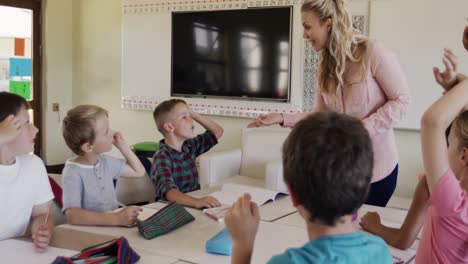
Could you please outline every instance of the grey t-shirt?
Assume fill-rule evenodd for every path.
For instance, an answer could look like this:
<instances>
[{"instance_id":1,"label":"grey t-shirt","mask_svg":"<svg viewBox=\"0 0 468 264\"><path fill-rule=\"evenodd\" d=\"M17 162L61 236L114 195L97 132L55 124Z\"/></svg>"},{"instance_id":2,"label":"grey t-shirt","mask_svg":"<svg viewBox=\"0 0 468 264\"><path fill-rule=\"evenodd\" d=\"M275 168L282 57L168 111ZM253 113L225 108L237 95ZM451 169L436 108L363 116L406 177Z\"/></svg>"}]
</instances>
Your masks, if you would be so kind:
<instances>
[{"instance_id":1,"label":"grey t-shirt","mask_svg":"<svg viewBox=\"0 0 468 264\"><path fill-rule=\"evenodd\" d=\"M125 164L124 160L115 158L107 155L100 155L95 166L81 164L69 161L66 162L63 172L63 209L64 213L69 208L80 208L88 210L97 211L101 212L114 210L118 208L120 204L117 200L116 193L113 181L119 178L123 171Z\"/></svg>"}]
</instances>

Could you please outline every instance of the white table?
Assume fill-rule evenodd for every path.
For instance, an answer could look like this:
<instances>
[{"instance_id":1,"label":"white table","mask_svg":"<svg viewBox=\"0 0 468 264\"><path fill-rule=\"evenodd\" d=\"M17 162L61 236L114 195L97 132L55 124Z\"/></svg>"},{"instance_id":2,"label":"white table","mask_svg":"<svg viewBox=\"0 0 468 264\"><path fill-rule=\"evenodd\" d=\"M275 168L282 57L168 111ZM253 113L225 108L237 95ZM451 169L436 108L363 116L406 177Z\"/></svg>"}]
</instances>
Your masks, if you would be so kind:
<instances>
[{"instance_id":1,"label":"white table","mask_svg":"<svg viewBox=\"0 0 468 264\"><path fill-rule=\"evenodd\" d=\"M388 207L398 209L409 210L412 200L411 198L400 197L396 196L392 196L388 203L386 207Z\"/></svg>"},{"instance_id":2,"label":"white table","mask_svg":"<svg viewBox=\"0 0 468 264\"><path fill-rule=\"evenodd\" d=\"M260 207L259 208L260 217L262 221L267 221L271 222L275 220L293 213L297 211L293 205L291 199L289 195L279 195L275 201L268 202ZM203 189L188 193L187 194L193 197L199 198L201 197L208 196L212 193L219 191L224 183L233 183L246 185L263 188L264 180L261 180L249 177L243 176L233 176L235 177L230 177L223 181L215 184Z\"/></svg>"},{"instance_id":3,"label":"white table","mask_svg":"<svg viewBox=\"0 0 468 264\"><path fill-rule=\"evenodd\" d=\"M381 217L383 219L400 224L403 223L404 219L405 219L407 214L407 210L398 209L387 207L382 207L363 204L361 207L358 211L358 215L360 219L363 216L368 212L377 212Z\"/></svg>"},{"instance_id":4,"label":"white table","mask_svg":"<svg viewBox=\"0 0 468 264\"><path fill-rule=\"evenodd\" d=\"M381 217L381 219L384 225L395 228L399 228L403 222L406 216L407 211L393 208L385 207L380 207L367 205L363 205L358 211L358 219L362 218L367 212L377 212ZM297 213L295 213L279 219L273 222L277 223L305 228L305 223L302 217ZM421 236L421 231L417 238L420 239ZM360 221L356 221L357 224Z\"/></svg>"},{"instance_id":5,"label":"white table","mask_svg":"<svg viewBox=\"0 0 468 264\"><path fill-rule=\"evenodd\" d=\"M393 208L387 208L368 205L363 205L358 211L358 220L368 212L377 212L381 217L384 221L387 221L393 225L397 224L399 226L391 226L394 227L399 227L406 217L407 211ZM305 223L302 217L297 213L292 214L274 221L275 223L279 223L287 225L291 225L305 228Z\"/></svg>"},{"instance_id":6,"label":"white table","mask_svg":"<svg viewBox=\"0 0 468 264\"><path fill-rule=\"evenodd\" d=\"M358 212L358 220L367 212L371 211L375 211L379 213L381 217L383 224L388 226L397 228L400 227L406 217L407 211L402 210L393 208L386 208L367 205L363 205ZM285 225L298 227L304 230L305 233L306 225L305 221L297 212L277 220L273 222L275 223ZM416 240L409 249L405 250L401 250L393 247L389 245L389 249L392 255L399 256L414 256L419 245L419 239ZM363 230L359 225L359 221L356 221L356 228ZM408 263L413 263L413 260Z\"/></svg>"},{"instance_id":7,"label":"white table","mask_svg":"<svg viewBox=\"0 0 468 264\"><path fill-rule=\"evenodd\" d=\"M131 228L115 227L100 227L80 226L62 225L61 228L67 228L100 234L119 236L124 236L128 239L131 246L139 253L147 253L147 255L154 255L167 256L171 258L194 263L230 263L231 259L229 256L224 256L209 254L205 252L205 242L225 227L223 223L219 223L207 217L199 210L188 208L187 210L194 216L196 220L168 234L149 240L144 239L138 232L136 227ZM307 242L307 233L302 228L261 221L258 234L256 239L252 263L266 263L273 255L283 253L288 247L299 247ZM153 203L148 207L157 208L162 208L166 204L160 203ZM158 263L173 263L171 262L162 262L161 259L156 259ZM142 256L142 262L146 258Z\"/></svg>"},{"instance_id":8,"label":"white table","mask_svg":"<svg viewBox=\"0 0 468 264\"><path fill-rule=\"evenodd\" d=\"M83 248L98 244L118 237L123 236L128 240L131 247L140 255L140 259L138 263L147 264L155 263L166 264L171 264L177 262L179 259L159 254L150 248L140 247L130 239L130 237L139 235L136 227L131 228L121 227L97 227L73 226L65 224L56 227L54 233L54 237L51 243L52 243L57 247L64 247L78 250L82 250ZM145 240L143 237L139 236L140 240ZM151 213L148 208L146 213ZM152 210L154 214L157 210Z\"/></svg>"},{"instance_id":9,"label":"white table","mask_svg":"<svg viewBox=\"0 0 468 264\"><path fill-rule=\"evenodd\" d=\"M180 251L186 250L191 252L158 252L164 254L184 260L196 263L230 263L230 257L220 256L205 253L205 244L208 239L224 228L224 224L215 221L207 217L199 210L188 208L187 209L196 219L196 224L195 228L200 229L196 234L181 234L179 238L173 237L170 242L166 241L163 243L170 243L181 249ZM261 221L255 244L254 251L252 258L252 263L265 263L274 255L282 253L289 247L299 247L307 242L307 233L301 228L291 226L279 225L271 222ZM155 209L160 209L167 205L163 203L158 202L144 206ZM177 245L177 241L181 239L190 240L186 247Z\"/></svg>"},{"instance_id":10,"label":"white table","mask_svg":"<svg viewBox=\"0 0 468 264\"><path fill-rule=\"evenodd\" d=\"M76 226L64 225L59 227L84 231L99 234L103 234L115 236L124 236L128 239L131 246L142 256L141 263L175 263L182 264L187 262L192 263L230 263L231 259L229 256L222 256L205 253L205 244L207 240L223 229L225 225L209 218L203 214L201 210L186 208L195 217L195 221L165 235L149 240L144 239L138 232L137 228ZM309 241L304 222L297 212L272 222L261 221L255 243L252 263L265 263L274 255L283 253L287 249L293 247L300 247ZM374 210L379 211L383 216L384 221L388 216L394 220L404 219L406 212L398 209L364 206L359 215ZM409 249L404 251L389 247L392 254L398 256L411 256L415 254L416 243ZM145 214L151 213L151 210L157 211L168 204L157 202L145 206Z\"/></svg>"},{"instance_id":11,"label":"white table","mask_svg":"<svg viewBox=\"0 0 468 264\"><path fill-rule=\"evenodd\" d=\"M79 253L76 251L52 247L48 247L48 248L45 252L41 253L36 252L34 245L32 242L14 239L10 239L6 240L0 241L0 247L1 263L36 263L40 264L47 263L52 263L57 256L71 256Z\"/></svg>"}]
</instances>

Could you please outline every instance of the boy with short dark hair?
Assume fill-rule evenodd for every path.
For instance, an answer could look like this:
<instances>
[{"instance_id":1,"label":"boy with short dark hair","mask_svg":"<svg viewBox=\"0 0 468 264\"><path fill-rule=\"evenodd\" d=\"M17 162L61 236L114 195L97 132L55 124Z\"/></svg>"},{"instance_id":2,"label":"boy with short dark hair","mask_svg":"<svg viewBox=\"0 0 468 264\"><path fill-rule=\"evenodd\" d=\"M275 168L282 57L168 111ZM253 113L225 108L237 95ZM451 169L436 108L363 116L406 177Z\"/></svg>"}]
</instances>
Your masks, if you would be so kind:
<instances>
[{"instance_id":1,"label":"boy with short dark hair","mask_svg":"<svg viewBox=\"0 0 468 264\"><path fill-rule=\"evenodd\" d=\"M384 241L380 238L357 231L352 222L352 216L365 201L368 194L373 166L373 154L369 134L359 120L342 114L321 112L313 114L298 123L285 141L283 149L284 178L290 192L293 203L306 222L310 241L301 248L290 248L285 253L273 257L268 263L392 263L392 258ZM225 221L233 240L233 250L232 263L250 263L255 236L259 221L258 208L250 199L249 195L245 193L226 214Z\"/></svg>"},{"instance_id":2,"label":"boy with short dark hair","mask_svg":"<svg viewBox=\"0 0 468 264\"><path fill-rule=\"evenodd\" d=\"M196 157L206 152L218 143L218 139L223 135L223 128L213 121L192 111L186 103L186 102L180 99L172 99L163 102L156 107L153 113L154 120L158 129L164 137L160 142L159 148L153 158L153 165L151 171L151 179L155 185L158 198L174 201L180 204L196 208L215 207L221 206L218 200L210 196L199 198L194 198L184 193L199 190L198 174L195 162ZM208 131L193 138L194 126L194 120L203 126Z\"/></svg>"},{"instance_id":3,"label":"boy with short dark hair","mask_svg":"<svg viewBox=\"0 0 468 264\"><path fill-rule=\"evenodd\" d=\"M18 95L6 92L0 92L0 200L3 208L0 220L0 241L24 235L30 222L33 242L37 251L44 252L47 248L51 240L53 231L53 218L50 211L51 202L54 197L47 176L46 169L42 160L32 153L34 149L34 143L38 130L31 121L28 113L29 105L25 99Z\"/></svg>"}]
</instances>

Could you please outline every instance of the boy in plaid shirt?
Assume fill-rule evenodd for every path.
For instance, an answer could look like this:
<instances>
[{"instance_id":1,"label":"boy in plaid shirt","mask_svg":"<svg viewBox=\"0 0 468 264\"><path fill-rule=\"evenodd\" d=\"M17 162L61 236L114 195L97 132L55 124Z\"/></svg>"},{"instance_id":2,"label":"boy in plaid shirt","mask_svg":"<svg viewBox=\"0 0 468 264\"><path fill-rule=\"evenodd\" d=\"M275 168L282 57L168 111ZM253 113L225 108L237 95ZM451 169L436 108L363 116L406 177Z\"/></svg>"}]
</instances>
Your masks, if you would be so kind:
<instances>
[{"instance_id":1,"label":"boy in plaid shirt","mask_svg":"<svg viewBox=\"0 0 468 264\"><path fill-rule=\"evenodd\" d=\"M170 201L174 201L182 205L198 208L208 208L221 206L218 200L210 196L199 198L194 198L184 193L199 190L198 174L195 162L196 157L204 153L218 143L218 139L223 135L223 128L213 121L196 113L192 112L186 102L180 99L173 99L162 102L154 109L153 116L157 127L164 137L160 142L159 148L153 158L153 163L150 175L153 182L156 188L157 197ZM208 131L193 138L194 126L194 120L203 126Z\"/></svg>"}]
</instances>

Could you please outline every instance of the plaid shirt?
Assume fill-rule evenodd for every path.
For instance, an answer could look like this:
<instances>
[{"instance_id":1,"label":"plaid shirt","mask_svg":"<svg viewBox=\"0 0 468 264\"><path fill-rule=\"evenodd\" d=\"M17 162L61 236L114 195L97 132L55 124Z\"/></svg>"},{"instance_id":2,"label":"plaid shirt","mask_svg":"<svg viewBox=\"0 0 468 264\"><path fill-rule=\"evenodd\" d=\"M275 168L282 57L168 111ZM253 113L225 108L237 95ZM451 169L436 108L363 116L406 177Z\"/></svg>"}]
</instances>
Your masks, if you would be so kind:
<instances>
[{"instance_id":1,"label":"plaid shirt","mask_svg":"<svg viewBox=\"0 0 468 264\"><path fill-rule=\"evenodd\" d=\"M166 192L173 188L185 193L200 189L200 186L198 180L198 174L195 162L196 157L204 153L218 143L215 135L211 131L207 131L203 134L197 135L196 137L187 140L183 143L181 153L165 144L164 140L161 140L158 151L154 155L150 176L156 188L156 193L158 198L165 198Z\"/></svg>"}]
</instances>

